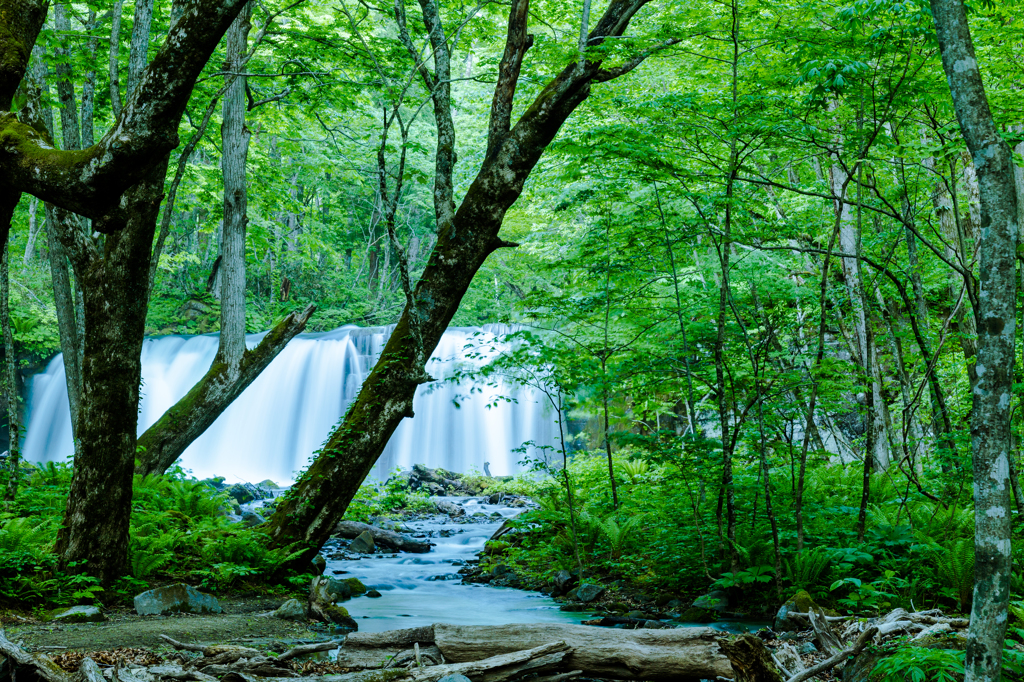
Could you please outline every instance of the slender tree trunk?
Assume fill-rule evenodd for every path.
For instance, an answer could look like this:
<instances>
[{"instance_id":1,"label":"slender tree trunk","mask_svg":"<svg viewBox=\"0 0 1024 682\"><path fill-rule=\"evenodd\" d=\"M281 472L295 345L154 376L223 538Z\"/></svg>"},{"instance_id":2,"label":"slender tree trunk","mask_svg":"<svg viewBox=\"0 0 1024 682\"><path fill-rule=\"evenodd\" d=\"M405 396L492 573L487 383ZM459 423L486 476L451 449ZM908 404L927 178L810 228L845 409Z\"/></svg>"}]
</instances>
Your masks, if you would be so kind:
<instances>
[{"instance_id":1,"label":"slender tree trunk","mask_svg":"<svg viewBox=\"0 0 1024 682\"><path fill-rule=\"evenodd\" d=\"M221 325L217 358L213 362L226 364L228 379L236 379L245 350L245 297L246 275L245 251L247 210L246 166L250 134L246 126L246 77L228 75L228 88L223 97L222 136L222 168L224 188L223 225L220 274ZM252 4L247 3L226 34L227 59L224 70L232 74L245 67L241 64L246 54Z\"/></svg>"},{"instance_id":2,"label":"slender tree trunk","mask_svg":"<svg viewBox=\"0 0 1024 682\"><path fill-rule=\"evenodd\" d=\"M44 222L39 220L38 212L39 200L35 197L31 197L28 208L29 218L29 227L23 261L26 266L35 258L35 247L39 232Z\"/></svg>"},{"instance_id":3,"label":"slender tree trunk","mask_svg":"<svg viewBox=\"0 0 1024 682\"><path fill-rule=\"evenodd\" d=\"M8 464L9 474L5 495L6 503L13 502L17 494L20 466L20 424L19 391L17 376L17 364L9 308L10 293L9 288L9 240L5 238L3 244L3 250L0 256L0 326L2 330L5 353L5 377L7 405L7 413L10 439Z\"/></svg>"},{"instance_id":4,"label":"slender tree trunk","mask_svg":"<svg viewBox=\"0 0 1024 682\"><path fill-rule=\"evenodd\" d=\"M1018 242L1018 207L1011 152L994 124L978 65L962 0L932 0L931 6L943 62L960 128L977 170L980 198L980 225L984 226L980 236L979 293L976 313L978 333L978 382L972 393L973 405L971 420L975 515L975 581L966 657L965 682L995 682L1000 679L1012 569L1009 464L1011 441L1009 406L1012 394L1017 292L1016 253Z\"/></svg>"}]
</instances>

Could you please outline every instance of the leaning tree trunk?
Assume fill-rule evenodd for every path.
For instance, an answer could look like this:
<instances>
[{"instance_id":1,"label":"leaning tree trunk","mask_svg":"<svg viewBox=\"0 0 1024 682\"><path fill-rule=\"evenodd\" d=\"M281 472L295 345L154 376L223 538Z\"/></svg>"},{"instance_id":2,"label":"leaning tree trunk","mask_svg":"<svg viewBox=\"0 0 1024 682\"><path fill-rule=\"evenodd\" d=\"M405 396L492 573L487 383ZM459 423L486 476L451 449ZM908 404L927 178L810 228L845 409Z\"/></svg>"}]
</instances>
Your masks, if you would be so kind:
<instances>
[{"instance_id":1,"label":"leaning tree trunk","mask_svg":"<svg viewBox=\"0 0 1024 682\"><path fill-rule=\"evenodd\" d=\"M587 62L581 71L575 63L568 66L541 91L513 128L510 124L511 105L524 55L530 42L527 30L528 0L512 0L506 46L499 69L492 108L487 157L456 213L447 218L450 196L437 189L449 187L455 152L449 144L438 142L437 173L448 179L435 185L435 209L438 219L438 240L414 292L378 360L341 424L330 436L319 455L279 504L265 531L277 546L299 543L305 549L294 565L306 563L330 536L333 529L403 417L412 416L413 395L420 384L430 380L424 371L425 362L437 345L479 267L493 250L510 245L497 236L506 212L518 198L529 174L566 119L589 95L592 82L609 80L632 70L642 59L614 69L600 69L600 62ZM645 0L613 0L591 34L589 45L599 45L608 36L620 36ZM444 36L432 0L420 0L435 54L446 50ZM443 121L450 112L435 111L437 121ZM435 110L446 105L435 100Z\"/></svg>"},{"instance_id":2,"label":"leaning tree trunk","mask_svg":"<svg viewBox=\"0 0 1024 682\"><path fill-rule=\"evenodd\" d=\"M15 354L9 307L9 240L5 238L0 256L0 326L2 330L5 355L5 377L9 434L9 453L8 464L10 471L4 498L10 504L15 498L17 493L20 462L20 442L19 395Z\"/></svg>"},{"instance_id":3,"label":"leaning tree trunk","mask_svg":"<svg viewBox=\"0 0 1024 682\"><path fill-rule=\"evenodd\" d=\"M975 514L975 583L966 656L966 682L995 682L1000 679L1012 569L1009 464L1011 437L1009 405L1012 397L1017 292L1016 253L1018 242L1018 210L1012 155L994 123L980 73L962 0L932 0L931 4L943 63L960 128L974 161L979 186L981 218L978 307L975 311L978 331L977 375L971 419Z\"/></svg>"}]
</instances>

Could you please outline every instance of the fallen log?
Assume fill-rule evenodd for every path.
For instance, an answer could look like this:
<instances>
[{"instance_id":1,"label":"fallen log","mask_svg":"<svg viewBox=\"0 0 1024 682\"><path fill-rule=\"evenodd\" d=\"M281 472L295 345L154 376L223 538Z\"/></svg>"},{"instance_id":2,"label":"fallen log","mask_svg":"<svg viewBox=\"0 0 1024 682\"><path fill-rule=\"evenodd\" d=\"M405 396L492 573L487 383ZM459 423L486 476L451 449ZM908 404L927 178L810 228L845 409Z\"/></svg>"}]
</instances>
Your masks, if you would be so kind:
<instances>
[{"instance_id":1,"label":"fallen log","mask_svg":"<svg viewBox=\"0 0 1024 682\"><path fill-rule=\"evenodd\" d=\"M732 664L734 682L785 682L762 640L753 635L744 634L733 638L723 638L719 643L721 648Z\"/></svg>"},{"instance_id":2,"label":"fallen log","mask_svg":"<svg viewBox=\"0 0 1024 682\"><path fill-rule=\"evenodd\" d=\"M426 553L430 551L431 543L423 542L412 539L398 532L381 528L360 522L343 520L338 523L333 531L335 535L348 539L354 539L364 532L369 531L373 538L375 545L395 551L413 553Z\"/></svg>"},{"instance_id":3,"label":"fallen log","mask_svg":"<svg viewBox=\"0 0 1024 682\"><path fill-rule=\"evenodd\" d=\"M7 658L15 673L11 675L12 679L21 674L17 672L17 668L27 668L33 671L38 677L47 682L68 682L70 676L66 673L49 658L41 654L30 654L6 638L5 633L0 629L0 653Z\"/></svg>"},{"instance_id":4,"label":"fallen log","mask_svg":"<svg viewBox=\"0 0 1024 682\"><path fill-rule=\"evenodd\" d=\"M573 651L562 640L526 650L508 653L477 661L409 669L410 677L416 682L435 682L448 675L463 675L476 682L510 682L527 674L552 673L563 667L563 662Z\"/></svg>"},{"instance_id":5,"label":"fallen log","mask_svg":"<svg viewBox=\"0 0 1024 682\"><path fill-rule=\"evenodd\" d=\"M555 641L563 641L574 651L566 660L567 669L578 670L589 676L631 680L672 681L731 678L733 673L729 660L721 651L717 641L722 634L710 628L701 627L660 630L630 630L608 629L566 624L516 624L493 626L459 626L439 623L433 626L434 642L448 661L468 662L525 649L533 648Z\"/></svg>"},{"instance_id":6,"label":"fallen log","mask_svg":"<svg viewBox=\"0 0 1024 682\"><path fill-rule=\"evenodd\" d=\"M859 654L872 640L879 630L873 626L862 632L852 647L840 652L826 660L799 673L790 678L786 682L804 682L832 668L845 661L850 657Z\"/></svg>"}]
</instances>

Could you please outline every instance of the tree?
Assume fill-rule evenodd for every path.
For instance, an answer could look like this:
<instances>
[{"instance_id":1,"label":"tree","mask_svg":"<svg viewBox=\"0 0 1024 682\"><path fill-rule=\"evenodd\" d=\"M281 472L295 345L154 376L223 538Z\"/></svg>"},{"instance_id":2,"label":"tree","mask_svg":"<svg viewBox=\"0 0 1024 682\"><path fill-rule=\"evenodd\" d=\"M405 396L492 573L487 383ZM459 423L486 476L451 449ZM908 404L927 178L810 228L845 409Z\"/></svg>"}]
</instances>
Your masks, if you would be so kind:
<instances>
[{"instance_id":1,"label":"tree","mask_svg":"<svg viewBox=\"0 0 1024 682\"><path fill-rule=\"evenodd\" d=\"M338 428L331 435L313 464L302 474L269 521L267 532L279 546L298 542L305 550L302 558L308 561L325 542L402 418L412 415L412 402L417 386L431 380L423 369L481 264L497 248L514 246L498 237L504 216L522 192L526 180L566 119L590 94L592 86L630 72L666 41L646 50L640 50L617 66L605 66L601 52L607 39L623 35L635 15L647 4L647 0L613 0L587 36L585 58L571 63L543 87L513 127L511 122L515 95L524 57L533 41L527 31L529 0L514 0L509 14L507 38L492 99L486 156L456 211L453 193L454 141L448 98L450 59L447 35L434 0L420 0L421 11L433 53L434 73L421 73L432 96L438 133L433 199L439 237L427 265L379 359Z\"/></svg>"},{"instance_id":2,"label":"tree","mask_svg":"<svg viewBox=\"0 0 1024 682\"><path fill-rule=\"evenodd\" d=\"M1011 151L995 125L978 65L963 0L932 0L931 5L943 63L961 132L972 155L977 174L981 208L979 244L980 258L978 305L975 311L978 332L976 384L972 391L971 439L974 476L975 527L975 583L966 656L966 682L994 682L1001 679L1003 646L1006 629L1012 567L1011 546L1011 486L1009 481L1011 441L1009 404L1012 396L1016 325L1018 216L1017 195Z\"/></svg>"}]
</instances>

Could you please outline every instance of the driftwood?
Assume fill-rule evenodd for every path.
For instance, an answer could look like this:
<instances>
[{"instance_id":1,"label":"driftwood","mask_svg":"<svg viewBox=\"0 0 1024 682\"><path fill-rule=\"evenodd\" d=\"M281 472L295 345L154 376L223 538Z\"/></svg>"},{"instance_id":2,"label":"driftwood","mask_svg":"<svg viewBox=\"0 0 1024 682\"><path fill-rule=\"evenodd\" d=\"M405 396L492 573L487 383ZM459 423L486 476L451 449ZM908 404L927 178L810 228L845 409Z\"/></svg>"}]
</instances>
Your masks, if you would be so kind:
<instances>
[{"instance_id":1,"label":"driftwood","mask_svg":"<svg viewBox=\"0 0 1024 682\"><path fill-rule=\"evenodd\" d=\"M106 682L102 672L97 664L90 657L85 657L82 661L79 667L79 672L83 682Z\"/></svg>"},{"instance_id":2,"label":"driftwood","mask_svg":"<svg viewBox=\"0 0 1024 682\"><path fill-rule=\"evenodd\" d=\"M448 675L463 675L477 682L508 682L529 674L556 672L566 658L574 652L562 641L547 644L527 650L504 654L477 661L410 669L410 677L416 682L435 682Z\"/></svg>"},{"instance_id":3,"label":"driftwood","mask_svg":"<svg viewBox=\"0 0 1024 682\"><path fill-rule=\"evenodd\" d=\"M771 656L761 639L753 635L745 634L732 638L723 638L719 643L722 650L728 658L732 666L734 682L784 682L783 678L773 661Z\"/></svg>"},{"instance_id":4,"label":"driftwood","mask_svg":"<svg viewBox=\"0 0 1024 682\"><path fill-rule=\"evenodd\" d=\"M838 654L844 649L842 642L832 629L825 617L825 613L818 609L812 608L808 612L810 624L815 634L815 638L819 645L822 651L831 656Z\"/></svg>"},{"instance_id":5,"label":"driftwood","mask_svg":"<svg viewBox=\"0 0 1024 682\"><path fill-rule=\"evenodd\" d=\"M15 670L19 668L28 668L41 678L49 682L67 682L71 677L45 655L28 653L12 642L7 639L4 632L0 629L0 653L9 659L9 664L13 666Z\"/></svg>"},{"instance_id":6,"label":"driftwood","mask_svg":"<svg viewBox=\"0 0 1024 682\"><path fill-rule=\"evenodd\" d=\"M720 651L717 641L722 634L709 628L686 628L659 630L622 630L554 623L550 624L517 624L494 626L460 626L445 624L434 624L434 642L449 662L472 661L563 640L573 651L566 661L567 667L589 676L652 681L732 677L732 669L726 656Z\"/></svg>"},{"instance_id":7,"label":"driftwood","mask_svg":"<svg viewBox=\"0 0 1024 682\"><path fill-rule=\"evenodd\" d=\"M395 551L413 553L428 553L432 544L415 540L395 531L385 529L355 521L339 521L334 530L334 534L347 539L354 539L364 532L369 531L373 538L375 545Z\"/></svg>"},{"instance_id":8,"label":"driftwood","mask_svg":"<svg viewBox=\"0 0 1024 682\"><path fill-rule=\"evenodd\" d=\"M298 676L286 662L300 655L336 649L340 643L331 641L296 646L276 657L268 656L258 650L248 647L229 645L220 645L208 646L179 642L166 635L160 637L177 649L201 652L202 656L189 662L177 671L173 670L171 666L160 666L159 676L177 680L196 679L207 681L233 674L244 678L248 676L293 678ZM185 677L190 673L202 677Z\"/></svg>"},{"instance_id":9,"label":"driftwood","mask_svg":"<svg viewBox=\"0 0 1024 682\"><path fill-rule=\"evenodd\" d=\"M870 643L877 632L877 628L871 627L861 634L852 647L836 654L828 659L797 674L787 680L786 682L804 682L821 673L831 669L841 663L845 661L850 657L859 654L861 650Z\"/></svg>"}]
</instances>

